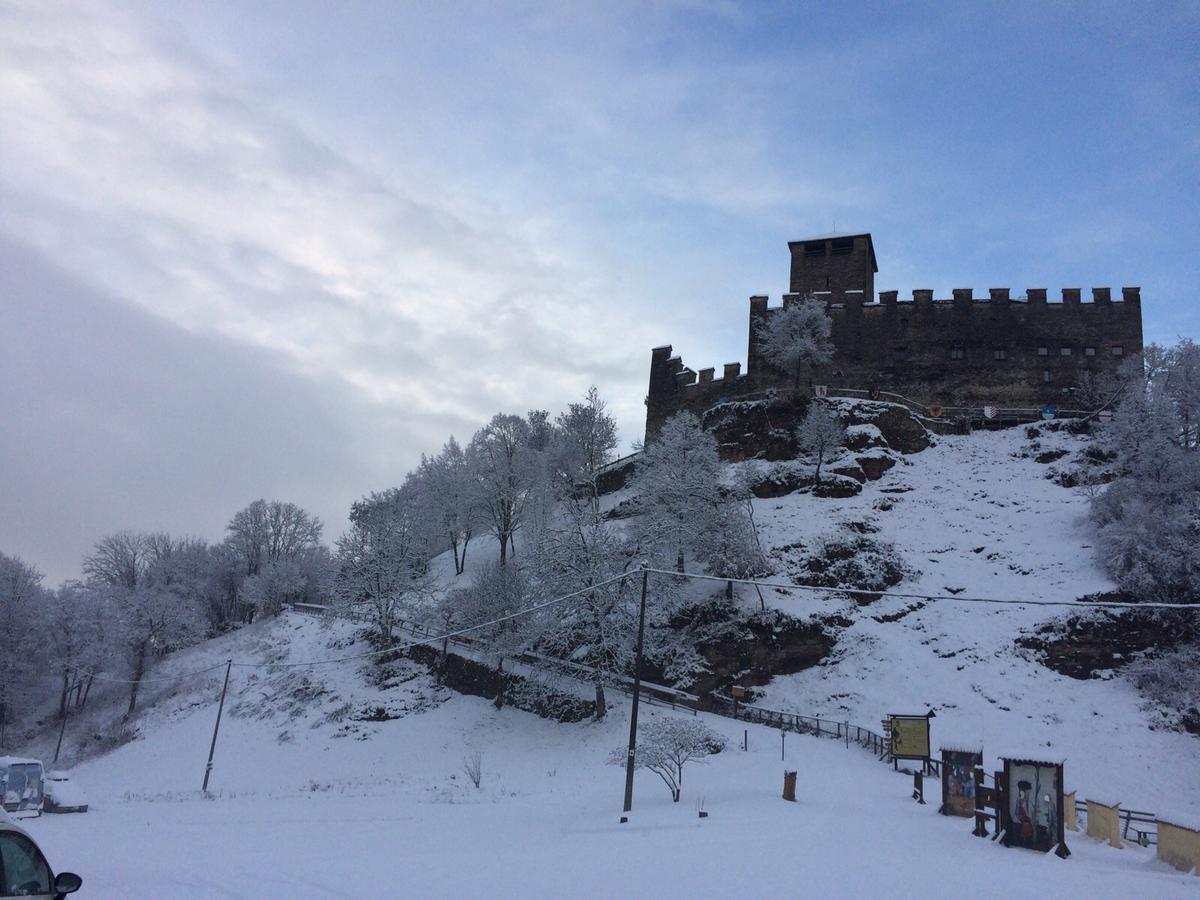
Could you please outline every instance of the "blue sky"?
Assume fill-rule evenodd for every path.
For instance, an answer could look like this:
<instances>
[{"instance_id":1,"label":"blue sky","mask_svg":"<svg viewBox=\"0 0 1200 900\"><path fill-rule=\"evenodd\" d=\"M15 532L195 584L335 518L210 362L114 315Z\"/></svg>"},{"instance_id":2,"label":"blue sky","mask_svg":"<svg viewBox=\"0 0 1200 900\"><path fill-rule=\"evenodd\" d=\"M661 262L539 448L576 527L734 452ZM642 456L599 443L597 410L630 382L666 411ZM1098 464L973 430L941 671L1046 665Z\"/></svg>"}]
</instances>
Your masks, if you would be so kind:
<instances>
[{"instance_id":1,"label":"blue sky","mask_svg":"<svg viewBox=\"0 0 1200 900\"><path fill-rule=\"evenodd\" d=\"M0 332L0 401L8 432L0 448L0 548L37 564L54 580L73 575L92 540L117 528L162 528L216 539L233 511L258 496L289 498L320 514L334 538L354 497L391 484L451 432L464 439L495 410L558 409L596 383L618 414L626 444L640 436L650 346L671 342L693 368L744 359L746 297L786 290L788 240L831 230L871 230L878 248L878 290L976 288L1142 287L1147 339L1198 336L1196 239L1200 228L1200 8L1195 4L741 4L712 2L500 4L189 3L12 3L0 7Z\"/></svg>"}]
</instances>

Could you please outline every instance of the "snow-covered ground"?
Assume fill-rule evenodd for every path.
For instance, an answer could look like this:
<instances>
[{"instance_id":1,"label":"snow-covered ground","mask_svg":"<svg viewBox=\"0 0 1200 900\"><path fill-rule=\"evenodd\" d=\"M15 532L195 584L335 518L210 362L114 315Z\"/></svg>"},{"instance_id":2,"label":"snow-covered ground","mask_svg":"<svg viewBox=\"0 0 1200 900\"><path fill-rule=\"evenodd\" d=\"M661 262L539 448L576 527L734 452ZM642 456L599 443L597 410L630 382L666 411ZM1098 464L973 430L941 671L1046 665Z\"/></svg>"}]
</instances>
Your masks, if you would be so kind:
<instances>
[{"instance_id":1,"label":"snow-covered ground","mask_svg":"<svg viewBox=\"0 0 1200 900\"><path fill-rule=\"evenodd\" d=\"M211 785L215 798L198 796L222 672L147 687L135 742L77 766L76 776L93 801L89 814L37 819L29 826L56 866L85 876L84 897L641 896L962 896L1200 896L1200 877L1178 875L1139 847L1114 850L1076 834L1067 836L1074 855L1065 861L972 838L969 821L936 816L937 785L929 786L930 806L910 800L911 783L859 749L812 737L788 736L785 763L778 733L752 726L744 753L741 724L713 716L709 724L729 736L729 750L685 773L683 802L674 805L655 775L638 773L634 821L618 825L624 773L602 762L626 738L628 703L619 696L607 721L564 726L439 688L422 668L402 660L376 685L365 662L296 669L235 669ZM884 714L935 711L933 743L982 740L989 769L1007 748L1065 756L1068 789L1120 797L1128 808L1200 810L1200 740L1153 729L1134 690L1120 677L1082 681L1059 676L1016 647L1014 639L1067 610L943 602L914 607L911 601L886 598L864 607L823 594L767 591L767 601L798 616L841 612L851 620L826 663L768 684L759 705L876 727ZM755 502L767 549L838 534L846 523L873 523L872 538L894 544L910 573L896 590L1065 602L1112 588L1089 547L1085 491L1056 486L1025 450L1030 440L1019 430L940 438L935 447L909 457L850 500L820 499L804 493ZM172 656L153 675L188 672L227 659L285 662L346 655L365 649L350 625L287 614ZM784 767L800 770L799 804L779 798ZM471 786L461 764L476 749L483 754L483 787ZM468 571L495 554L494 541L479 539L470 548ZM1041 448L1083 446L1068 435L1048 435ZM702 797L710 816L700 821L695 802ZM751 590L741 595L748 609L759 603ZM684 714L650 706L645 715Z\"/></svg>"},{"instance_id":2,"label":"snow-covered ground","mask_svg":"<svg viewBox=\"0 0 1200 900\"><path fill-rule=\"evenodd\" d=\"M222 727L209 800L198 793L213 719L216 683L173 697L141 720L141 739L76 769L92 798L92 810L81 816L44 816L27 824L56 867L84 875L84 897L432 897L795 896L1020 896L1171 897L1200 891L1200 879L1175 873L1138 847L1117 851L1073 833L1069 861L973 838L968 820L945 818L909 799L911 783L860 749L826 739L789 735L783 762L778 732L751 726L748 752L740 750L741 723L709 716L709 724L727 735L730 748L707 763L685 770L683 799L675 805L655 775L638 772L632 822L619 825L624 770L603 764L605 755L627 737L627 705L620 701L605 722L560 725L474 698L439 692L422 673L383 690L365 684L360 664L341 664L306 682L297 673L250 678L235 670L231 710ZM288 615L220 648L275 659L345 652L315 620ZM483 785L477 790L462 771L463 756L482 751ZM784 767L800 771L799 803L780 800ZM356 722L353 716L378 704L400 716L386 722ZM198 649L175 663L201 663L220 654ZM645 716L688 714L644 706ZM696 815L701 798L709 818Z\"/></svg>"}]
</instances>

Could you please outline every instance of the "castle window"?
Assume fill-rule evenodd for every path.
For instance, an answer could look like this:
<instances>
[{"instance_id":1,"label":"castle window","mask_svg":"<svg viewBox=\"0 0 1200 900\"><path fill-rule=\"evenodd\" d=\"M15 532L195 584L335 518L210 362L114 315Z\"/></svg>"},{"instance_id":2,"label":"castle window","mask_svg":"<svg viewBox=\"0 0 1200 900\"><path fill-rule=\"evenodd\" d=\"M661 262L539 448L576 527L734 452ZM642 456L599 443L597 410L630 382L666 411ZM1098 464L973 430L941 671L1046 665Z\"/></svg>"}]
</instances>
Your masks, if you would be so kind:
<instances>
[{"instance_id":1,"label":"castle window","mask_svg":"<svg viewBox=\"0 0 1200 900\"><path fill-rule=\"evenodd\" d=\"M811 241L804 245L806 256L824 256L825 252L825 246L824 242L818 241Z\"/></svg>"},{"instance_id":2,"label":"castle window","mask_svg":"<svg viewBox=\"0 0 1200 900\"><path fill-rule=\"evenodd\" d=\"M853 238L837 238L832 241L831 250L831 255L842 255L851 254L853 247Z\"/></svg>"},{"instance_id":3,"label":"castle window","mask_svg":"<svg viewBox=\"0 0 1200 900\"><path fill-rule=\"evenodd\" d=\"M1072 354L1072 347L1061 347L1060 350L1060 355L1063 357L1070 357Z\"/></svg>"},{"instance_id":4,"label":"castle window","mask_svg":"<svg viewBox=\"0 0 1200 900\"><path fill-rule=\"evenodd\" d=\"M1049 348L1043 345L1037 346L1037 355L1040 357L1045 357L1049 355Z\"/></svg>"},{"instance_id":5,"label":"castle window","mask_svg":"<svg viewBox=\"0 0 1200 900\"><path fill-rule=\"evenodd\" d=\"M1085 356L1092 357L1096 356L1096 348L1094 347L1088 346L1084 348L1084 352Z\"/></svg>"},{"instance_id":6,"label":"castle window","mask_svg":"<svg viewBox=\"0 0 1200 900\"><path fill-rule=\"evenodd\" d=\"M1005 360L1008 358L1007 354L1007 350L1004 348L995 348L993 352L993 360Z\"/></svg>"},{"instance_id":7,"label":"castle window","mask_svg":"<svg viewBox=\"0 0 1200 900\"><path fill-rule=\"evenodd\" d=\"M902 362L908 359L908 348L903 346L893 347L893 357L896 362Z\"/></svg>"},{"instance_id":8,"label":"castle window","mask_svg":"<svg viewBox=\"0 0 1200 900\"><path fill-rule=\"evenodd\" d=\"M1043 370L1042 377L1043 383L1049 383L1051 380L1051 372L1048 370Z\"/></svg>"},{"instance_id":9,"label":"castle window","mask_svg":"<svg viewBox=\"0 0 1200 900\"><path fill-rule=\"evenodd\" d=\"M950 358L953 360L965 360L965 348L959 346L951 347L950 354Z\"/></svg>"},{"instance_id":10,"label":"castle window","mask_svg":"<svg viewBox=\"0 0 1200 900\"><path fill-rule=\"evenodd\" d=\"M1123 346L1119 345L1113 345L1111 348L1111 355L1118 357L1123 356Z\"/></svg>"}]
</instances>

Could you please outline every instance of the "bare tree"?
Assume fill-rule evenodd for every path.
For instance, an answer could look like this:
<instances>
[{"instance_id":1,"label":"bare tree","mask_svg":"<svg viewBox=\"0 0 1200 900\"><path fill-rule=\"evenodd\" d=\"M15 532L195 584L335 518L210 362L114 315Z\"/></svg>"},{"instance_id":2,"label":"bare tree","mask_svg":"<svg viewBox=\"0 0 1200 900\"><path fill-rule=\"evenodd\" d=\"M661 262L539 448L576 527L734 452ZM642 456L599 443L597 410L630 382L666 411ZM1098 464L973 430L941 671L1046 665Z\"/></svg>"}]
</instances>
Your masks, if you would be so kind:
<instances>
[{"instance_id":1,"label":"bare tree","mask_svg":"<svg viewBox=\"0 0 1200 900\"><path fill-rule=\"evenodd\" d=\"M795 432L795 437L801 450L816 458L814 484L820 484L820 475L823 462L836 453L846 440L846 430L836 412L822 404L813 401Z\"/></svg>"},{"instance_id":2,"label":"bare tree","mask_svg":"<svg viewBox=\"0 0 1200 900\"><path fill-rule=\"evenodd\" d=\"M798 389L803 368L828 363L832 357L831 320L823 304L809 296L787 305L783 309L772 313L758 324L756 333L760 352L766 361L793 376L793 387Z\"/></svg>"}]
</instances>

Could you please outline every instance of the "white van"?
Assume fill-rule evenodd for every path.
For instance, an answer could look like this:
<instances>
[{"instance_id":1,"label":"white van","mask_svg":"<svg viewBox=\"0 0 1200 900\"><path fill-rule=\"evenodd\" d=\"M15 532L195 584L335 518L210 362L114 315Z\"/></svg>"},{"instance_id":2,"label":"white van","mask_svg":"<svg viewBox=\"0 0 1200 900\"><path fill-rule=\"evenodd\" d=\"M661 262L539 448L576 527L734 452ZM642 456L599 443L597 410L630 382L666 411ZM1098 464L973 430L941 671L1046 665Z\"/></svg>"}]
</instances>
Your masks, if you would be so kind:
<instances>
[{"instance_id":1,"label":"white van","mask_svg":"<svg viewBox=\"0 0 1200 900\"><path fill-rule=\"evenodd\" d=\"M43 810L44 780L44 773L42 764L39 760L13 757L0 757L0 803L5 811L15 817L39 816Z\"/></svg>"}]
</instances>

